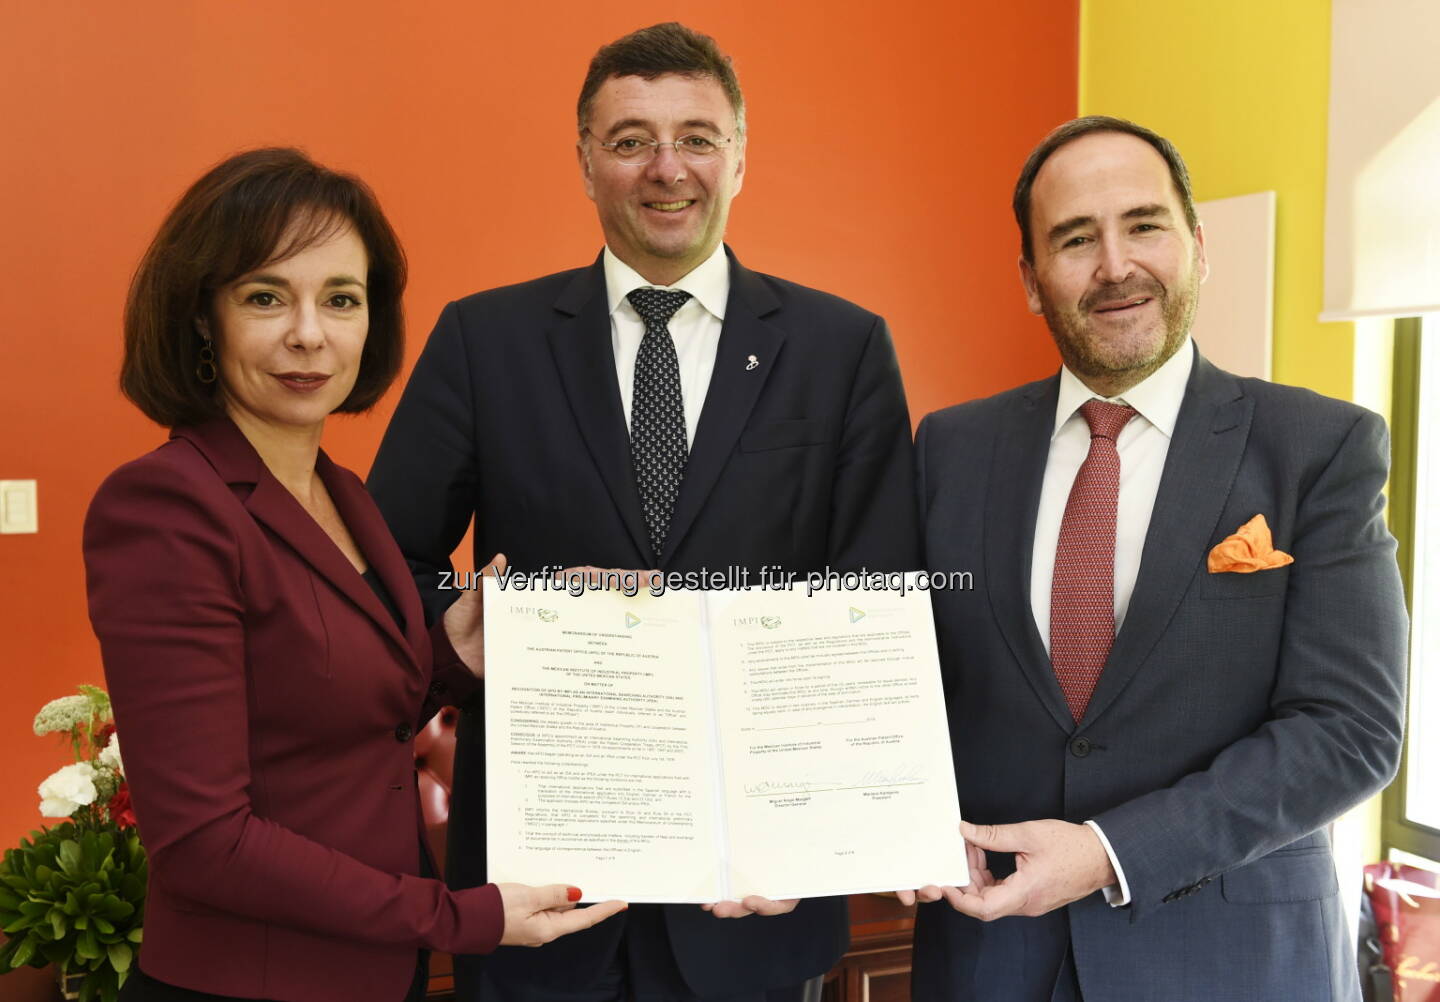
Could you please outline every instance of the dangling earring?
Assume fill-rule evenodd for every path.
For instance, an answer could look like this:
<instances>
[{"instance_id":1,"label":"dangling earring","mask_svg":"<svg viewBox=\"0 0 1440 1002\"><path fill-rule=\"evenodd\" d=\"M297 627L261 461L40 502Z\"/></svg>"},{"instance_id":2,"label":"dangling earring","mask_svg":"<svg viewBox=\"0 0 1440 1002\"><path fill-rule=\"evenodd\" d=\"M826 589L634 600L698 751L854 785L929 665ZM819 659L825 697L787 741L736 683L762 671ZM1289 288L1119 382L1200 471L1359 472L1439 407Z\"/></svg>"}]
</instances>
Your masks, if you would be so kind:
<instances>
[{"instance_id":1,"label":"dangling earring","mask_svg":"<svg viewBox=\"0 0 1440 1002\"><path fill-rule=\"evenodd\" d=\"M215 355L211 336L207 333L202 333L203 345L199 352L199 360L195 370L198 379L206 385L214 383L217 377L217 369L215 363Z\"/></svg>"}]
</instances>

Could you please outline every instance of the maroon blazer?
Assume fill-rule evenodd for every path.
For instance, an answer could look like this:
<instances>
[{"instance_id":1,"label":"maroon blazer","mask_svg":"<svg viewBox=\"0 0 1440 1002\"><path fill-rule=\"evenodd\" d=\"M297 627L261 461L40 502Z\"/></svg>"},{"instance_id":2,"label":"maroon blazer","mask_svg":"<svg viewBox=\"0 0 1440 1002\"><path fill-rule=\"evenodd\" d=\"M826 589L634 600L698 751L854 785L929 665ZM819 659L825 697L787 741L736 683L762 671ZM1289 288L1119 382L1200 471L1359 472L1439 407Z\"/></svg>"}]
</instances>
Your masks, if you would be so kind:
<instances>
[{"instance_id":1,"label":"maroon blazer","mask_svg":"<svg viewBox=\"0 0 1440 1002\"><path fill-rule=\"evenodd\" d=\"M178 986L221 994L300 1002L402 999L411 981L419 947L458 953L489 952L499 943L504 921L498 892L492 885L457 891L418 876L422 837L411 739L418 723L440 703L461 701L478 686L438 627L428 635L412 574L359 479L320 454L316 468L358 546L391 593L405 620L403 632L343 554L279 482L231 421L175 430L167 444L117 470L102 484L87 514L84 535L90 614L100 645L139 826L151 860L141 964L147 974Z\"/></svg>"}]
</instances>

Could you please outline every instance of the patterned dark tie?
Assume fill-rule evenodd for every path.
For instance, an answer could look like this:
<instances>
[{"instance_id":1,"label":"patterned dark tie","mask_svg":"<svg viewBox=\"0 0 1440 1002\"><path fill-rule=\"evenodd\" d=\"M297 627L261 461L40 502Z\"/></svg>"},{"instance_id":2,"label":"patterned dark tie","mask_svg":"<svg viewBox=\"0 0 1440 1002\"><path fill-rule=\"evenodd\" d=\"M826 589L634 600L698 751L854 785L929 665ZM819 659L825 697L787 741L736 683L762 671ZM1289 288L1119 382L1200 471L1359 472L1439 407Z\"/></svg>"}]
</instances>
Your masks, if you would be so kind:
<instances>
[{"instance_id":1,"label":"patterned dark tie","mask_svg":"<svg viewBox=\"0 0 1440 1002\"><path fill-rule=\"evenodd\" d=\"M1089 453L1076 474L1062 518L1053 573L1050 618L1050 650L1053 669L1076 723L1083 717L1114 640L1114 559L1120 466L1116 443L1119 433L1136 412L1128 407L1092 399L1080 408L1092 434Z\"/></svg>"},{"instance_id":2,"label":"patterned dark tie","mask_svg":"<svg viewBox=\"0 0 1440 1002\"><path fill-rule=\"evenodd\" d=\"M687 438L677 354L668 326L669 319L691 298L689 293L643 288L630 292L627 297L644 321L645 331L635 362L630 434L632 463L645 519L656 561L661 557L688 456Z\"/></svg>"}]
</instances>

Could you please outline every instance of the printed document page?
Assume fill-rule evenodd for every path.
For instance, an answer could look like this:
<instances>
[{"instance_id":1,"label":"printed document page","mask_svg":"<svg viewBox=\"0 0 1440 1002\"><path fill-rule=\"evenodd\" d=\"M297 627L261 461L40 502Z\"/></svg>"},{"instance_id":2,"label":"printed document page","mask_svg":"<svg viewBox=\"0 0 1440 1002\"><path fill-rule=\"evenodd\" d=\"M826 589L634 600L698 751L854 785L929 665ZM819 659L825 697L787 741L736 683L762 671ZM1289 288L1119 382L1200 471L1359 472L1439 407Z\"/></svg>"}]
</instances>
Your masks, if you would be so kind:
<instances>
[{"instance_id":1,"label":"printed document page","mask_svg":"<svg viewBox=\"0 0 1440 1002\"><path fill-rule=\"evenodd\" d=\"M488 879L541 884L568 880L593 901L613 897L635 902L707 902L758 894L775 899L895 890L935 883L963 885L968 881L929 596L927 590L746 589L625 594L617 589L504 589L485 579Z\"/></svg>"},{"instance_id":2,"label":"printed document page","mask_svg":"<svg viewBox=\"0 0 1440 1002\"><path fill-rule=\"evenodd\" d=\"M785 898L916 888L930 883L964 885L968 880L929 594L923 591L818 592L745 590L709 594L709 632L714 653L731 858L731 898L752 894Z\"/></svg>"},{"instance_id":3,"label":"printed document page","mask_svg":"<svg viewBox=\"0 0 1440 1002\"><path fill-rule=\"evenodd\" d=\"M631 598L616 590L595 590L575 597L562 591L501 591L490 577L485 581L488 879L543 884L565 881L582 888L586 902L618 897L631 902L706 902L722 898L721 850L718 845L712 693L701 642L700 605L695 593L674 592L657 597L643 590Z\"/></svg>"}]
</instances>

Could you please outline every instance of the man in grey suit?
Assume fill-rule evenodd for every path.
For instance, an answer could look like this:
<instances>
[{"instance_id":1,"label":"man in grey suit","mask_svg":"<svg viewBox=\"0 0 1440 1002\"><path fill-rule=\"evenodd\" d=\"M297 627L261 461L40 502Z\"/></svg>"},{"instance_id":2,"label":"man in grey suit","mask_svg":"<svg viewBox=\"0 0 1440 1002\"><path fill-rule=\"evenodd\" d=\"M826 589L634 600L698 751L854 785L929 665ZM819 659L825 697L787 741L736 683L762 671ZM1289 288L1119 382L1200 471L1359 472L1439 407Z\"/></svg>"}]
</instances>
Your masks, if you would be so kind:
<instances>
[{"instance_id":1,"label":"man in grey suit","mask_svg":"<svg viewBox=\"0 0 1440 1002\"><path fill-rule=\"evenodd\" d=\"M1392 778L1401 748L1407 619L1381 492L1389 466L1387 432L1378 416L1348 403L1220 371L1195 350L1189 333L1207 261L1185 166L1169 141L1131 122L1094 116L1062 125L1031 154L1014 193L1023 251L1020 268L1030 309L1044 316L1064 364L1058 376L929 415L918 432L918 479L928 568L973 570L977 589L933 595L968 842L984 861L972 884L920 909L913 986L919 1000L1247 1002L1360 998L1325 826Z\"/></svg>"}]
</instances>

